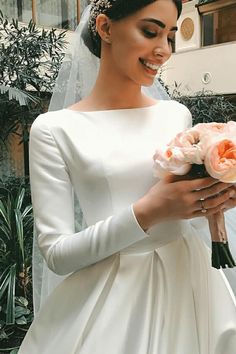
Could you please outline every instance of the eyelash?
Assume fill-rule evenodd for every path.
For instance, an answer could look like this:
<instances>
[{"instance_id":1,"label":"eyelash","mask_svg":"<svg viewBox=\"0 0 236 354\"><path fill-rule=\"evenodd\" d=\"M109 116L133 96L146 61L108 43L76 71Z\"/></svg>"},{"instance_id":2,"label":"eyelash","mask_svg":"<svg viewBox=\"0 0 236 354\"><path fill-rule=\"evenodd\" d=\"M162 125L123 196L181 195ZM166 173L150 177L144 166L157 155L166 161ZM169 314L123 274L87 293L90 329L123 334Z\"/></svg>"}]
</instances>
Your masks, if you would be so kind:
<instances>
[{"instance_id":1,"label":"eyelash","mask_svg":"<svg viewBox=\"0 0 236 354\"><path fill-rule=\"evenodd\" d=\"M144 35L148 38L154 38L158 33L157 32L153 32L146 29L143 29L143 31Z\"/></svg>"},{"instance_id":2,"label":"eyelash","mask_svg":"<svg viewBox=\"0 0 236 354\"><path fill-rule=\"evenodd\" d=\"M157 36L158 34L157 32L153 32L146 29L143 29L143 31L144 35L148 38L153 38ZM171 38L168 38L168 42L171 44L174 44L175 40Z\"/></svg>"}]
</instances>

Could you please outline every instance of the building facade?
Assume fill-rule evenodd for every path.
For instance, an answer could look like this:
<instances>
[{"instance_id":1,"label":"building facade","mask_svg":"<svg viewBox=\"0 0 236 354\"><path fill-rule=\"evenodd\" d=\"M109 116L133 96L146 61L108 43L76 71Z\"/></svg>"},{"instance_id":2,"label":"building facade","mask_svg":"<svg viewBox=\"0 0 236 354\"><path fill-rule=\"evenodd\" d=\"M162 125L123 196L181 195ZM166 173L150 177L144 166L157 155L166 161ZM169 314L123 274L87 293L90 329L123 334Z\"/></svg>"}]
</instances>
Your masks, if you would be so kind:
<instances>
[{"instance_id":1,"label":"building facade","mask_svg":"<svg viewBox=\"0 0 236 354\"><path fill-rule=\"evenodd\" d=\"M180 90L190 95L203 89L210 90L217 94L236 94L236 0L191 0L189 1L183 1L183 11L181 16L178 21L178 25L179 29L176 35L175 53L167 63L163 71L163 79L173 89L175 81L180 86Z\"/></svg>"}]
</instances>

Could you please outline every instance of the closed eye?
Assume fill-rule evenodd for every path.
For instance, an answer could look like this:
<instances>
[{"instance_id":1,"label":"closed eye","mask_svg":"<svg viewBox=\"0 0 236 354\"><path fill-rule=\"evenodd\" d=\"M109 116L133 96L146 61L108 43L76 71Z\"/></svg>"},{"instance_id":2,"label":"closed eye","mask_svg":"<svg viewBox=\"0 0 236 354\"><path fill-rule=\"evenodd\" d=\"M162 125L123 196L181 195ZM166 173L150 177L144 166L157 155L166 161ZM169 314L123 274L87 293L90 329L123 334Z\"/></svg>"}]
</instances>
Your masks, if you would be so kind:
<instances>
[{"instance_id":1,"label":"closed eye","mask_svg":"<svg viewBox=\"0 0 236 354\"><path fill-rule=\"evenodd\" d=\"M143 31L144 35L148 38L154 38L157 34L157 32L148 30L149 29L143 29Z\"/></svg>"}]
</instances>

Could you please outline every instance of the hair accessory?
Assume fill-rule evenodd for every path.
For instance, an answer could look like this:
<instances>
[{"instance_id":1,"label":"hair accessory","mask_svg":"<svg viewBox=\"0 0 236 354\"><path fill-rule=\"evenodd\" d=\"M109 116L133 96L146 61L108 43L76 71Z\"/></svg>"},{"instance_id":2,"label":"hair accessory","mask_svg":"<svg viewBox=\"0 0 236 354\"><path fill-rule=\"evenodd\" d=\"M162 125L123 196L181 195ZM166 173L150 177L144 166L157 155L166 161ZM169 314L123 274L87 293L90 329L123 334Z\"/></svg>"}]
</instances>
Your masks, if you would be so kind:
<instances>
[{"instance_id":1,"label":"hair accessory","mask_svg":"<svg viewBox=\"0 0 236 354\"><path fill-rule=\"evenodd\" d=\"M90 29L95 36L97 34L96 23L96 19L99 14L103 13L105 9L110 9L108 8L112 7L111 1L107 0L92 0L91 3L91 8L90 15L88 23Z\"/></svg>"}]
</instances>

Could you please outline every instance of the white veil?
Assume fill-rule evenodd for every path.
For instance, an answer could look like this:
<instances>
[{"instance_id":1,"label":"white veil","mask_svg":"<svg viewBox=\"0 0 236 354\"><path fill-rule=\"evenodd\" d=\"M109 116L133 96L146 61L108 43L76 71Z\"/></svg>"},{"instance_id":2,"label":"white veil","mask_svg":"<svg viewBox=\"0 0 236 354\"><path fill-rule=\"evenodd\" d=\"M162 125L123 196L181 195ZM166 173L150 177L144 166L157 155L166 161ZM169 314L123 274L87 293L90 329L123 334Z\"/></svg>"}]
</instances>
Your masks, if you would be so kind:
<instances>
[{"instance_id":1,"label":"white veil","mask_svg":"<svg viewBox=\"0 0 236 354\"><path fill-rule=\"evenodd\" d=\"M85 8L79 24L74 34L74 37L60 69L49 107L49 111L56 111L67 107L79 101L88 95L94 85L99 69L99 59L91 53L85 45L81 36L82 31L87 24L89 17L91 5ZM36 232L34 232L33 259L33 290L34 310L36 314L46 298L60 282L68 276L59 276L52 272L47 266L38 248ZM143 87L143 92L147 95L157 99L163 99L167 100L171 99L157 78L151 87ZM78 201L74 195L75 204L75 232L81 230L86 226L84 222L82 212Z\"/></svg>"}]
</instances>

